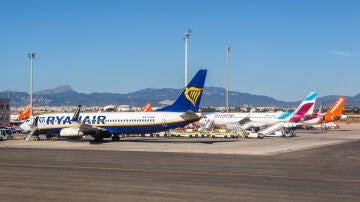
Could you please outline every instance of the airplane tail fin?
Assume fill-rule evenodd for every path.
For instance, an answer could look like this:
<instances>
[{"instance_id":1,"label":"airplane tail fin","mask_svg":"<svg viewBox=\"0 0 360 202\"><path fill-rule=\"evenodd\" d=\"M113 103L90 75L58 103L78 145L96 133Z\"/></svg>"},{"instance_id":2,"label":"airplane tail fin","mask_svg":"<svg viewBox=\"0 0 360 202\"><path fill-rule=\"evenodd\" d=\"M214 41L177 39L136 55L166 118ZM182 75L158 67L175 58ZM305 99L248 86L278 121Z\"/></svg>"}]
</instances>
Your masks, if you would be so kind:
<instances>
[{"instance_id":1,"label":"airplane tail fin","mask_svg":"<svg viewBox=\"0 0 360 202\"><path fill-rule=\"evenodd\" d=\"M340 120L340 118L341 118L344 105L346 99L347 98L342 96L338 98L328 110L325 114L325 119L330 122L333 121Z\"/></svg>"},{"instance_id":2,"label":"airplane tail fin","mask_svg":"<svg viewBox=\"0 0 360 202\"><path fill-rule=\"evenodd\" d=\"M147 103L141 110L141 112L150 112L152 107L152 104L151 103Z\"/></svg>"},{"instance_id":3,"label":"airplane tail fin","mask_svg":"<svg viewBox=\"0 0 360 202\"><path fill-rule=\"evenodd\" d=\"M303 116L311 109L312 109L313 105L314 105L316 100L317 94L316 92L311 92L300 104L297 108L287 119L291 122L296 122L300 121Z\"/></svg>"},{"instance_id":4,"label":"airplane tail fin","mask_svg":"<svg viewBox=\"0 0 360 202\"><path fill-rule=\"evenodd\" d=\"M204 86L207 70L203 69L197 72L197 73L189 83L177 99L172 105L162 108L156 111L162 111L181 112L185 112L190 110L194 112L198 112L201 98Z\"/></svg>"},{"instance_id":5,"label":"airplane tail fin","mask_svg":"<svg viewBox=\"0 0 360 202\"><path fill-rule=\"evenodd\" d=\"M81 106L82 105L78 105L78 107L77 107L71 120L72 121L78 121L79 119L80 112Z\"/></svg>"},{"instance_id":6,"label":"airplane tail fin","mask_svg":"<svg viewBox=\"0 0 360 202\"><path fill-rule=\"evenodd\" d=\"M26 106L24 110L20 113L16 120L25 120L30 117L30 112L31 106L30 104Z\"/></svg>"}]
</instances>

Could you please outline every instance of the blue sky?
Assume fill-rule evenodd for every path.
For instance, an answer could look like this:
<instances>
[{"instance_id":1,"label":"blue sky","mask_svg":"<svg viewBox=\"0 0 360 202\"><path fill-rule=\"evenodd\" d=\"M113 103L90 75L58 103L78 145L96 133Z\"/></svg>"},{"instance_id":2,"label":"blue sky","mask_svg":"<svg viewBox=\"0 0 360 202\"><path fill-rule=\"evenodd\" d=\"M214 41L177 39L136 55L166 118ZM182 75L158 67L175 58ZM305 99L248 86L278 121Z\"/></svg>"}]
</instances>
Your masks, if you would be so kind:
<instances>
[{"instance_id":1,"label":"blue sky","mask_svg":"<svg viewBox=\"0 0 360 202\"><path fill-rule=\"evenodd\" d=\"M29 60L27 56L28 52L35 52L34 69L34 91L52 88L66 84L71 86L76 91L85 93L98 92L127 93L146 88L181 88L184 84L184 34L189 27L193 30L189 39L188 74L189 79L201 68L208 68L207 86L225 87L225 47L231 45L229 68L229 89L241 92L271 96L277 99L288 101L302 100L310 91L317 91L319 96L334 95L354 96L360 92L360 11L360 1L264 1L220 1L202 0L192 1L145 1L135 0L124 1L96 0L31 1L1 0L0 13L0 68L1 74L0 91L11 90L29 92Z\"/></svg>"}]
</instances>

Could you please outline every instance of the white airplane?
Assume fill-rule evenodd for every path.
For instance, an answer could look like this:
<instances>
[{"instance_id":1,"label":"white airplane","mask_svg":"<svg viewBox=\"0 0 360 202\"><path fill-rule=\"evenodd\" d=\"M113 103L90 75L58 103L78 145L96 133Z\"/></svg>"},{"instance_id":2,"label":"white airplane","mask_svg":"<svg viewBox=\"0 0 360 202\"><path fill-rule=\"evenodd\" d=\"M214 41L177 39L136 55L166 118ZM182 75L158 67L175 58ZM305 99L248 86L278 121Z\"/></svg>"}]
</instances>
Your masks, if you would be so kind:
<instances>
[{"instance_id":1,"label":"white airplane","mask_svg":"<svg viewBox=\"0 0 360 202\"><path fill-rule=\"evenodd\" d=\"M332 122L342 120L347 118L347 116L342 114L346 98L347 97L341 96L340 96L325 113L319 112L318 114L314 114L313 117L310 118L306 120L304 120L298 123L298 125L310 126L322 128L322 127L327 128L327 124L330 127L334 127L334 123ZM335 124L335 128L336 128L340 127Z\"/></svg>"},{"instance_id":2,"label":"white airplane","mask_svg":"<svg viewBox=\"0 0 360 202\"><path fill-rule=\"evenodd\" d=\"M317 92L311 92L300 104L297 109L293 112L285 112L263 113L214 113L208 114L203 116L201 120L199 121L202 126L206 128L211 125L220 126L225 126L227 130L243 129L247 129L251 127L260 127L272 125L276 124L280 122L299 122L304 115L308 114L312 110L315 103Z\"/></svg>"},{"instance_id":3,"label":"white airplane","mask_svg":"<svg viewBox=\"0 0 360 202\"><path fill-rule=\"evenodd\" d=\"M143 134L154 133L185 126L191 123L199 120L201 116L198 112L200 102L207 72L207 70L199 70L197 73L173 104L153 112L108 112L80 113L80 105L74 114L68 113L46 114L40 115L34 118L34 124L30 125L25 123L20 126L25 131L32 129L30 133L26 138L27 142L33 136L37 136L40 134L45 134L49 137L54 134L60 137L71 138L79 138L85 135L90 135L94 137L95 141L102 142L104 138L112 137L113 142L120 139L119 135L126 134Z\"/></svg>"}]
</instances>

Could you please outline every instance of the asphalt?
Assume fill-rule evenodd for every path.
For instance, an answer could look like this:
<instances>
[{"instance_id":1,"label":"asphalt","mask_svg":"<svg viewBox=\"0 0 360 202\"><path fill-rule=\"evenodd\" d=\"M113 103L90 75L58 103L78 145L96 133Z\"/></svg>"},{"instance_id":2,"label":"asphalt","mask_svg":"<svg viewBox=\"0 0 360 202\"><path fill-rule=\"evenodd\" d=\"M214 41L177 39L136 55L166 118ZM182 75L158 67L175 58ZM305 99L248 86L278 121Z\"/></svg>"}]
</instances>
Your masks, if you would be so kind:
<instances>
[{"instance_id":1,"label":"asphalt","mask_svg":"<svg viewBox=\"0 0 360 202\"><path fill-rule=\"evenodd\" d=\"M110 150L108 145L92 145L87 142L75 143L75 149L67 145L63 147L57 142L41 141L34 144L20 145L21 141L7 141L3 143L0 152L0 201L158 201L360 201L360 149L359 130L355 126L354 130L349 129L326 134L310 134L303 132L296 138L252 140L240 140L210 144L196 143L181 141L175 144L168 140L164 143L130 142L117 142L117 148L125 144L134 144L145 148L144 144L151 145L162 144L162 148L183 146L185 151L192 146L196 147L193 152L157 151L138 151ZM240 154L236 152L232 154L198 152L203 147L220 144L254 145L254 142L268 148L266 152L246 154ZM292 140L292 145L303 144L302 149L289 150L286 145L282 151L269 149L272 141L279 142L271 145L275 148L281 147L281 144ZM308 146L308 142L318 142L318 146ZM344 134L335 141L337 133ZM261 150L260 145L252 150Z\"/></svg>"}]
</instances>

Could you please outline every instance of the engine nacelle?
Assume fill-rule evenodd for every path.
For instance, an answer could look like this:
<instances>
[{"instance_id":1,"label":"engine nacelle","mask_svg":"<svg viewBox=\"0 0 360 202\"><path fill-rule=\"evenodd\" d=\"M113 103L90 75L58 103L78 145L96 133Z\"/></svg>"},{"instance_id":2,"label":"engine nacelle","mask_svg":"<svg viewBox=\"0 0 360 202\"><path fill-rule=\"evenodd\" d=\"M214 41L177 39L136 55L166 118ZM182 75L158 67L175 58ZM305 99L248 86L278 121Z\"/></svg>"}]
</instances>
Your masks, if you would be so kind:
<instances>
[{"instance_id":1,"label":"engine nacelle","mask_svg":"<svg viewBox=\"0 0 360 202\"><path fill-rule=\"evenodd\" d=\"M227 130L236 130L240 128L240 124L236 122L237 123L227 123L225 127Z\"/></svg>"},{"instance_id":2,"label":"engine nacelle","mask_svg":"<svg viewBox=\"0 0 360 202\"><path fill-rule=\"evenodd\" d=\"M69 138L79 138L85 135L83 133L78 127L71 127L69 128L65 128L60 131L60 137Z\"/></svg>"}]
</instances>

